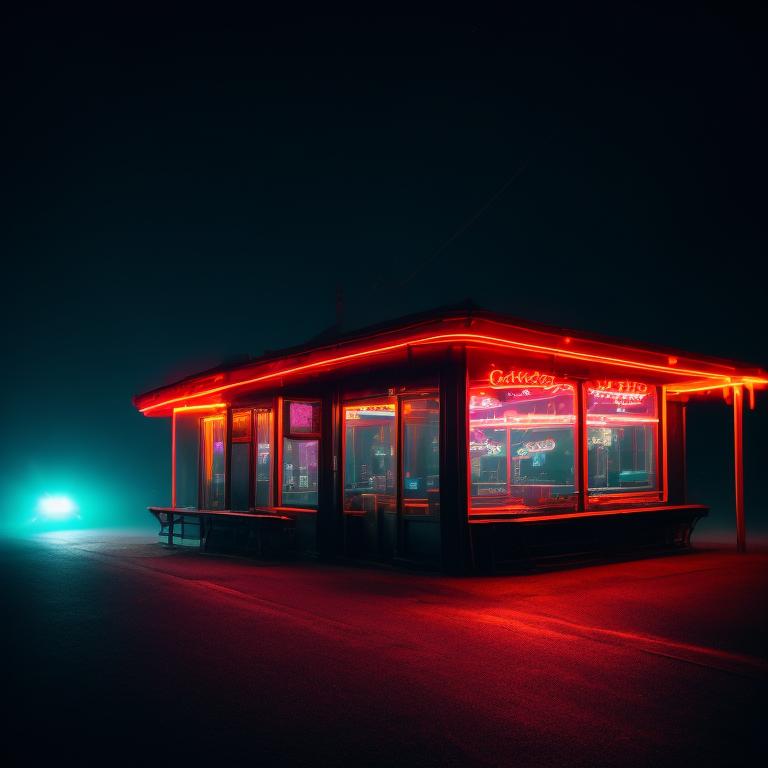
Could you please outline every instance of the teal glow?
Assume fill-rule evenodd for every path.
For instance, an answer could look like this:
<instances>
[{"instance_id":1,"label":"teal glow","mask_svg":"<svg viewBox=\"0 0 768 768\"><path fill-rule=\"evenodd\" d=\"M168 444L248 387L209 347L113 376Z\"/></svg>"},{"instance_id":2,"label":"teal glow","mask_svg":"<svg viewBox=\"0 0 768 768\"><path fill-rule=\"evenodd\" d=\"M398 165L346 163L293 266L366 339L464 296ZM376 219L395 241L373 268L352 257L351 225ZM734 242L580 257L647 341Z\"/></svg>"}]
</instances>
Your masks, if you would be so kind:
<instances>
[{"instance_id":1,"label":"teal glow","mask_svg":"<svg viewBox=\"0 0 768 768\"><path fill-rule=\"evenodd\" d=\"M61 521L70 519L77 516L77 506L73 500L65 495L46 495L39 499L36 510L41 517L51 520L57 520Z\"/></svg>"},{"instance_id":2,"label":"teal glow","mask_svg":"<svg viewBox=\"0 0 768 768\"><path fill-rule=\"evenodd\" d=\"M147 514L138 492L117 483L113 477L87 466L60 463L57 467L52 463L31 465L15 479L13 486L0 487L0 533L24 536L34 536L42 532L120 526L153 522Z\"/></svg>"}]
</instances>

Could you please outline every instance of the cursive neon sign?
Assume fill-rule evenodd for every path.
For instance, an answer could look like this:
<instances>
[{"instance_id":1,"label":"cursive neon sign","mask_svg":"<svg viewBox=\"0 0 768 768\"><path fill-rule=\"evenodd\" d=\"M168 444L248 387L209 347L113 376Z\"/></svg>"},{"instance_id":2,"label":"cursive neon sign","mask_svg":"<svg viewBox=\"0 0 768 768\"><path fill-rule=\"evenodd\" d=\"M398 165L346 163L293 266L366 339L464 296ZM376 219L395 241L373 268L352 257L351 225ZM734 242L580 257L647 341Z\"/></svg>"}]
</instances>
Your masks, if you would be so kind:
<instances>
[{"instance_id":1,"label":"cursive neon sign","mask_svg":"<svg viewBox=\"0 0 768 768\"><path fill-rule=\"evenodd\" d=\"M489 375L489 383L492 388L505 388L510 386L519 385L538 386L547 388L555 386L555 377L550 374L542 373L538 371L522 370L511 370L506 372L501 369L493 369Z\"/></svg>"}]
</instances>

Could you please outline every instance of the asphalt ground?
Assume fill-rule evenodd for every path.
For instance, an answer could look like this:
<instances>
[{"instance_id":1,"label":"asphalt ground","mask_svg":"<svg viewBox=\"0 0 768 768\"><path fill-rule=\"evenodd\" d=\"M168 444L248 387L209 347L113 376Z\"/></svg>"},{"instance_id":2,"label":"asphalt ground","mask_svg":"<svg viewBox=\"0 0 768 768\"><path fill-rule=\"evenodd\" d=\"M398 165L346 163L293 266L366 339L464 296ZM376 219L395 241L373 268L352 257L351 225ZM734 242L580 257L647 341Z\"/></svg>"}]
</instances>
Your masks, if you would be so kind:
<instances>
[{"instance_id":1,"label":"asphalt ground","mask_svg":"<svg viewBox=\"0 0 768 768\"><path fill-rule=\"evenodd\" d=\"M275 563L165 549L149 536L111 531L83 531L0 541L5 650L2 764L153 764L423 766L603 766L760 765L765 761L768 665L768 552L741 555L718 549L525 575L460 578L401 571L304 562Z\"/></svg>"}]
</instances>

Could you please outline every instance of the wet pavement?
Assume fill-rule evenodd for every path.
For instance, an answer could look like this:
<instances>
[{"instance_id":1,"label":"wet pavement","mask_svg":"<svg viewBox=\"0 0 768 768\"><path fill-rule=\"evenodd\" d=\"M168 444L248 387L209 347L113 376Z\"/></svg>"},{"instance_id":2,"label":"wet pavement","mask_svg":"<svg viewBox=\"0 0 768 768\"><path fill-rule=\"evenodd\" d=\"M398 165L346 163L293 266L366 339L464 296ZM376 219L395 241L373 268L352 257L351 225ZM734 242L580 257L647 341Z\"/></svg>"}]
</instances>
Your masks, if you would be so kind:
<instances>
[{"instance_id":1,"label":"wet pavement","mask_svg":"<svg viewBox=\"0 0 768 768\"><path fill-rule=\"evenodd\" d=\"M81 764L147 761L265 765L603 766L754 765L768 743L764 731L768 668L768 553L743 554L709 548L686 554L523 575L468 578L306 562L272 563L165 549L151 536L129 532L84 531L0 541L6 636L6 700L12 704L4 721L3 749L11 764L41 764L54 756Z\"/></svg>"}]
</instances>

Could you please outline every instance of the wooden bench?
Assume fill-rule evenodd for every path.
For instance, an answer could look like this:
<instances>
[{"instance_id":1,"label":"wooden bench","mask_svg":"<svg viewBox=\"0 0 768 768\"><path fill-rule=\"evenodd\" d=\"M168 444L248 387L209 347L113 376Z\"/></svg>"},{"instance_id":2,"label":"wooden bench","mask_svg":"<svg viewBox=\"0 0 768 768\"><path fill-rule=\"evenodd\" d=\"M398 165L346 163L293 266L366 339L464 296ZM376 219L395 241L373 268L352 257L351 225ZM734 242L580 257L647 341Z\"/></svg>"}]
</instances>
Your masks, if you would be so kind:
<instances>
[{"instance_id":1,"label":"wooden bench","mask_svg":"<svg viewBox=\"0 0 768 768\"><path fill-rule=\"evenodd\" d=\"M232 519L246 522L253 521L258 528L259 554L264 551L264 540L267 526L273 527L278 525L281 530L292 529L296 521L292 517L280 514L244 511L220 510L211 510L192 508L154 507L148 507L149 512L155 516L161 526L160 535L167 535L167 546L174 546L174 529L176 523L181 523L183 518L188 516L200 518L200 550L206 551L214 520L221 520Z\"/></svg>"}]
</instances>

